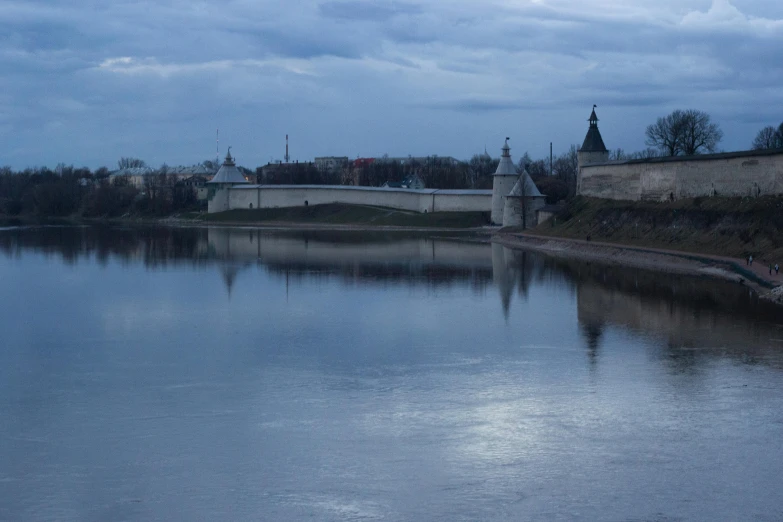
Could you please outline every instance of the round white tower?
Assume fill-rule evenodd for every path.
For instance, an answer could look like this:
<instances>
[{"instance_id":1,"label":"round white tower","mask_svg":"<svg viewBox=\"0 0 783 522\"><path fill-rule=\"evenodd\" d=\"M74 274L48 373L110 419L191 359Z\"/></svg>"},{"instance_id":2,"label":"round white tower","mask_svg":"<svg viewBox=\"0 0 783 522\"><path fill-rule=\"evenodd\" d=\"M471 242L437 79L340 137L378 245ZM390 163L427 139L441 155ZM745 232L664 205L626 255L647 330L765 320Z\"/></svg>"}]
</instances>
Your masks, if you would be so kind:
<instances>
[{"instance_id":1,"label":"round white tower","mask_svg":"<svg viewBox=\"0 0 783 522\"><path fill-rule=\"evenodd\" d=\"M491 223L498 225L502 225L503 221L505 198L511 191L517 181L519 176L510 156L510 148L508 144L508 136L503 147L500 162L493 177L493 188L491 212Z\"/></svg>"},{"instance_id":2,"label":"round white tower","mask_svg":"<svg viewBox=\"0 0 783 522\"><path fill-rule=\"evenodd\" d=\"M229 194L230 187L239 184L246 184L248 183L236 166L234 159L230 153L231 146L228 149L224 162L212 180L207 182L208 190L208 213L222 212L230 209Z\"/></svg>"}]
</instances>

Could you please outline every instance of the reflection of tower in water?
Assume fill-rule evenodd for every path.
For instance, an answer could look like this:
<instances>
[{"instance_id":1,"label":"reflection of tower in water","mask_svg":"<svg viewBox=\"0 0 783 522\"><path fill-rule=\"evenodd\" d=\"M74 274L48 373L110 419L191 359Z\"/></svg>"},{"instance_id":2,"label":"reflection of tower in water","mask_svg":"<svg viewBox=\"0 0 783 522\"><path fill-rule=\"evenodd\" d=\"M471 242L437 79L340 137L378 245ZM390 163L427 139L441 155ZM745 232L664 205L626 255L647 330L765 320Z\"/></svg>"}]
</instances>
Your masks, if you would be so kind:
<instances>
[{"instance_id":1,"label":"reflection of tower in water","mask_svg":"<svg viewBox=\"0 0 783 522\"><path fill-rule=\"evenodd\" d=\"M504 317L508 320L511 301L516 287L519 296L526 301L534 272L533 257L527 252L508 248L496 243L491 243L492 255L493 281L497 286L500 294Z\"/></svg>"},{"instance_id":2,"label":"reflection of tower in water","mask_svg":"<svg viewBox=\"0 0 783 522\"><path fill-rule=\"evenodd\" d=\"M229 298L231 297L232 289L238 273L242 267L238 266L234 264L226 263L228 264L223 264L220 268L221 275L226 286L228 293Z\"/></svg>"},{"instance_id":3,"label":"reflection of tower in water","mask_svg":"<svg viewBox=\"0 0 783 522\"><path fill-rule=\"evenodd\" d=\"M238 273L251 264L253 259L257 259L259 254L255 251L261 247L257 237L258 231L252 230L224 228L209 228L208 233L208 253L212 257L220 261L220 272L230 299Z\"/></svg>"}]
</instances>

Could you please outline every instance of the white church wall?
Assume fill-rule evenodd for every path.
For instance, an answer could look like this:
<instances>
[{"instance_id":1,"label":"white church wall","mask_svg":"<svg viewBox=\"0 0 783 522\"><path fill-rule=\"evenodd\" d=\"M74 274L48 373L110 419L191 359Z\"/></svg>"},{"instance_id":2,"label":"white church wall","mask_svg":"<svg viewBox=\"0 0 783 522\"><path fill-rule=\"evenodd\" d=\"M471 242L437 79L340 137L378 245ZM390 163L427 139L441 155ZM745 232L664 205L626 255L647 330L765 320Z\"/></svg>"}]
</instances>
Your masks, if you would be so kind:
<instances>
[{"instance_id":1,"label":"white church wall","mask_svg":"<svg viewBox=\"0 0 783 522\"><path fill-rule=\"evenodd\" d=\"M302 186L238 186L228 190L228 208L233 209L264 208L277 208L336 203L377 206L422 212L440 211L444 212L489 211L492 197L491 191L456 191L429 189L420 190L402 189L387 189L356 187L300 185Z\"/></svg>"}]
</instances>

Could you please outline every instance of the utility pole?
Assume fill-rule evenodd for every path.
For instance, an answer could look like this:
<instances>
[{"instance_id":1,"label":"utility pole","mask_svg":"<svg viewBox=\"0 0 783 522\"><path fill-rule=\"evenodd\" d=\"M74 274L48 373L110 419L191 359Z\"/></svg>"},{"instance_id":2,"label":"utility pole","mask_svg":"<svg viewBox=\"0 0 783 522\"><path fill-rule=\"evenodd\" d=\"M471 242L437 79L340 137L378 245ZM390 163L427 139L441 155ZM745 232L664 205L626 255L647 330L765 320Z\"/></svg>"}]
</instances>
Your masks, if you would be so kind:
<instances>
[{"instance_id":1,"label":"utility pole","mask_svg":"<svg viewBox=\"0 0 783 522\"><path fill-rule=\"evenodd\" d=\"M550 156L549 173L550 177L552 176L553 172L553 155L552 142L550 142Z\"/></svg>"}]
</instances>

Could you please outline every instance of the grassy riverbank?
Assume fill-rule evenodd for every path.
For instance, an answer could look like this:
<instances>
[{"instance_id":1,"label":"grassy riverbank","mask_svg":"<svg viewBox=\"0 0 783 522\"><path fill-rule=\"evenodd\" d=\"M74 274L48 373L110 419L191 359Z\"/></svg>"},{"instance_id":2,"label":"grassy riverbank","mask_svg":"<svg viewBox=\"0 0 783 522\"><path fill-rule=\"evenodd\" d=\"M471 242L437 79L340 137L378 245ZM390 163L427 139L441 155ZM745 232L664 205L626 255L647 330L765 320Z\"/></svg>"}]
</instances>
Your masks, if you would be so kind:
<instances>
[{"instance_id":1,"label":"grassy riverbank","mask_svg":"<svg viewBox=\"0 0 783 522\"><path fill-rule=\"evenodd\" d=\"M699 198L665 202L642 202L618 201L581 197L574 198L557 218L530 231L538 235L579 239L586 239L589 235L591 240L643 247L667 249L706 254L743 258L751 254L761 263L783 263L783 197L768 197L758 198Z\"/></svg>"},{"instance_id":2,"label":"grassy riverbank","mask_svg":"<svg viewBox=\"0 0 783 522\"><path fill-rule=\"evenodd\" d=\"M383 226L435 228L471 228L489 225L489 212L446 212L422 213L370 206L337 204L324 204L305 207L297 207L254 209L237 209L214 214L198 213L184 213L179 217L202 223L290 224Z\"/></svg>"}]
</instances>

